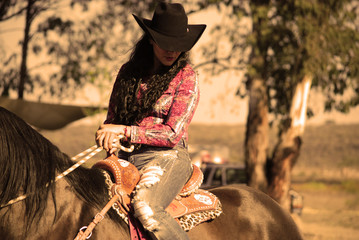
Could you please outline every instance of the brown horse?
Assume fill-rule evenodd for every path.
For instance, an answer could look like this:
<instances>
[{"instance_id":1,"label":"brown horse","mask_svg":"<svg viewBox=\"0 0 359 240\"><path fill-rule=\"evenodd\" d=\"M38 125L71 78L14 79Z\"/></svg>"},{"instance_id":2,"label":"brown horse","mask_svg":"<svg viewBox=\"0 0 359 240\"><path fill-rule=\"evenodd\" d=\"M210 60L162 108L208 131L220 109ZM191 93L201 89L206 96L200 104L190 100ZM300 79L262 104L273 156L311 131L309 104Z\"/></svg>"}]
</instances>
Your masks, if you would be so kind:
<instances>
[{"instance_id":1,"label":"brown horse","mask_svg":"<svg viewBox=\"0 0 359 240\"><path fill-rule=\"evenodd\" d=\"M80 167L59 181L54 182L55 176L64 171L74 164L72 160L17 116L0 107L0 234L0 238L9 240L16 239L73 239L82 226L87 226L108 201L107 189L103 173L98 169L91 169ZM210 222L203 223L188 232L190 239L277 239L303 239L290 215L286 212L268 196L253 189L244 186L234 185L214 189L210 191L218 196L223 206L223 213L217 218ZM128 225L111 209L93 231L91 239L130 239ZM27 197L17 202L10 201L22 195Z\"/></svg>"}]
</instances>

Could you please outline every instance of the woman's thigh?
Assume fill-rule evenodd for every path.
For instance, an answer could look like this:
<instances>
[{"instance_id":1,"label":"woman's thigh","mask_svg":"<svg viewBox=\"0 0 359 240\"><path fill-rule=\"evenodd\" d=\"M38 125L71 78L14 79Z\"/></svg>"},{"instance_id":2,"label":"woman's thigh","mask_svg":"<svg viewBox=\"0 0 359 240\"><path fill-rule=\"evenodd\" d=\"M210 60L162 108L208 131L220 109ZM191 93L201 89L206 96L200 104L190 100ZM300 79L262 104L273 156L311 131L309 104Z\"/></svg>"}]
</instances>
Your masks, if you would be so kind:
<instances>
[{"instance_id":1,"label":"woman's thigh","mask_svg":"<svg viewBox=\"0 0 359 240\"><path fill-rule=\"evenodd\" d=\"M147 151L143 153L135 155L131 157L131 162L140 169L141 179L136 189L135 196L136 200L145 201L151 205L165 209L180 191L189 178L192 172L192 165L187 150L181 147L170 149L162 149L159 151Z\"/></svg>"}]
</instances>

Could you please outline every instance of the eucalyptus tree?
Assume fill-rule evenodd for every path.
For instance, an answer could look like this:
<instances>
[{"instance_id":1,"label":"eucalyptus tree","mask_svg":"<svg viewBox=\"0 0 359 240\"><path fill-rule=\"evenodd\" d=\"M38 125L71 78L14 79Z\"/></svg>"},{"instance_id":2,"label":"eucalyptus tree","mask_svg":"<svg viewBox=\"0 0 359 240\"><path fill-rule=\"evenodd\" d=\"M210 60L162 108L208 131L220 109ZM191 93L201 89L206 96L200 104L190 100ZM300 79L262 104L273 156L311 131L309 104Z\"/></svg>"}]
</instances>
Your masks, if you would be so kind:
<instances>
[{"instance_id":1,"label":"eucalyptus tree","mask_svg":"<svg viewBox=\"0 0 359 240\"><path fill-rule=\"evenodd\" d=\"M6 72L2 72L3 78L7 78L3 82L3 90L2 95L8 95L9 88L16 88L18 91L18 98L22 99L24 94L25 86L26 85L32 86L29 73L28 72L28 56L29 46L30 42L34 35L34 32L31 31L34 21L44 12L48 11L53 8L57 6L58 2L57 0L49 2L50 1L36 0L25 0L19 1L7 0L3 0L0 6L0 22L8 21L14 18L24 17L23 39L20 43L21 47L21 63L18 72L12 67ZM12 53L2 64L7 67L14 57L15 59L16 53ZM18 81L17 85L13 82Z\"/></svg>"},{"instance_id":2,"label":"eucalyptus tree","mask_svg":"<svg viewBox=\"0 0 359 240\"><path fill-rule=\"evenodd\" d=\"M290 172L299 155L305 121L305 116L314 114L306 105L308 90L308 86L322 91L326 97L323 107L327 110L335 109L347 113L350 107L358 105L359 101L358 58L359 45L358 16L358 5L356 1L346 0L341 1L331 0L327 1L317 0L310 1L300 0L262 0L240 1L225 0L221 1L199 1L199 8L204 9L211 5L215 5L220 9L222 5L231 9L231 18L237 19L231 24L219 23L211 32L218 36L204 48L207 60L217 72L237 68L245 65L246 75L244 81L247 91L238 91L238 95L249 97L249 109L246 128L245 153L245 160L249 184L266 192L283 205L288 206L288 193L290 185ZM278 139L271 155L268 150L268 130L274 121L278 125ZM223 37L229 39L232 44L227 56L217 57ZM239 25L240 20L249 17L251 21L250 31L243 31L244 26ZM248 59L239 55L249 48L250 52ZM353 93L349 99L339 97L348 92ZM297 90L301 90L302 96L298 98ZM241 37L246 37L245 43L240 41ZM273 116L273 121L269 120L269 116ZM302 102L298 106L297 99Z\"/></svg>"},{"instance_id":3,"label":"eucalyptus tree","mask_svg":"<svg viewBox=\"0 0 359 240\"><path fill-rule=\"evenodd\" d=\"M94 85L98 88L103 88L112 89L110 85L115 78L114 74L123 62L134 42L138 38L141 31L136 30L136 24L132 17L131 13L143 14L151 11L155 5L155 1L122 1L114 1L108 0L104 1L76 0L72 0L71 4L72 8L82 8L83 15L75 16L65 22L62 20L61 16L57 17L52 16L38 28L40 32L44 34L44 45L48 55L56 65L61 66L61 69L57 70L51 75L51 79L59 80L51 85L47 84L51 92L63 95L62 89L68 89L74 82L76 87L74 93L86 83L90 83ZM59 38L53 38L46 37L48 32L54 32Z\"/></svg>"},{"instance_id":4,"label":"eucalyptus tree","mask_svg":"<svg viewBox=\"0 0 359 240\"><path fill-rule=\"evenodd\" d=\"M16 82L19 77L20 69L16 69L14 66L14 62L17 58L17 53L6 54L5 49L1 48L1 66L0 75L1 79L0 86L2 89L1 96L8 96L10 89L16 88ZM20 16L27 12L27 6L25 1L18 2L14 0L5 0L0 2L0 22L4 22ZM25 51L25 56L26 54L27 48L23 48ZM1 29L1 33L4 34L3 29ZM26 65L26 61L25 63L22 65ZM23 68L23 70L27 70Z\"/></svg>"},{"instance_id":5,"label":"eucalyptus tree","mask_svg":"<svg viewBox=\"0 0 359 240\"><path fill-rule=\"evenodd\" d=\"M53 1L39 0L23 0L19 1L5 0L0 5L0 22L10 21L16 18L24 18L23 37L19 44L19 49L1 49L1 78L0 85L1 95L9 96L9 90L16 90L20 99L24 98L24 92L32 93L36 88L39 98L44 94L60 97L71 96L75 95L77 90L87 82L100 86L105 82L109 83L113 78L112 73L115 67L114 60L125 54L123 49L129 49L133 42L138 36L139 31L130 31L134 24L129 13L150 12L149 8L153 8L156 1L150 1L148 5L145 1L121 1L57 0ZM28 62L29 57L36 62L36 65Z\"/></svg>"}]
</instances>

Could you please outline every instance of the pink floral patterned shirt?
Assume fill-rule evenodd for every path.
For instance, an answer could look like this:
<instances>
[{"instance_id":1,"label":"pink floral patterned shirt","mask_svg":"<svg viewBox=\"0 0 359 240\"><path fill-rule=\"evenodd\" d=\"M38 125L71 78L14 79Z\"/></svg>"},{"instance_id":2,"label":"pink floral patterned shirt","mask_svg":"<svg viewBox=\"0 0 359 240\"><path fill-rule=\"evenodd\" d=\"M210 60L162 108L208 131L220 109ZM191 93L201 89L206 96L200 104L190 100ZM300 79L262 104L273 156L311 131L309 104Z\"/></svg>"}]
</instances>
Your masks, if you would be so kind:
<instances>
[{"instance_id":1,"label":"pink floral patterned shirt","mask_svg":"<svg viewBox=\"0 0 359 240\"><path fill-rule=\"evenodd\" d=\"M183 137L187 142L188 138L188 128L198 104L199 98L199 85L197 75L188 63L174 78L170 83L168 88L158 100L155 105L152 113L141 121L138 125L131 126L131 143L146 144L146 145L166 147L174 147ZM112 93L107 116L105 123L112 123L114 116L114 107L111 101L113 93ZM146 85L145 83L141 85L140 93L145 91L146 91ZM114 93L116 91L115 84L113 91Z\"/></svg>"}]
</instances>

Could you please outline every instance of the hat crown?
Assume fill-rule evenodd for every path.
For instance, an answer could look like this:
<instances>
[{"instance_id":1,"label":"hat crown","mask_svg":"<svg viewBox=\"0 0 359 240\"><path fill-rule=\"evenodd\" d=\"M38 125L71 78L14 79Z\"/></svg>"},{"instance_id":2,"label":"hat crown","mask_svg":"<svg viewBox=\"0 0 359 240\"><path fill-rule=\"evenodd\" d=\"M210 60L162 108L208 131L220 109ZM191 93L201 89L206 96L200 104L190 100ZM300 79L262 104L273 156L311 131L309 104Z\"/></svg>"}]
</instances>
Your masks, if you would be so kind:
<instances>
[{"instance_id":1,"label":"hat crown","mask_svg":"<svg viewBox=\"0 0 359 240\"><path fill-rule=\"evenodd\" d=\"M153 16L152 21L151 27L157 31L165 35L176 37L177 36L185 36L188 31L188 19L184 9L182 5L177 3L172 4L161 2L156 8Z\"/></svg>"},{"instance_id":2,"label":"hat crown","mask_svg":"<svg viewBox=\"0 0 359 240\"><path fill-rule=\"evenodd\" d=\"M207 26L203 24L197 25L192 24L188 24L188 19L184 9L182 5L178 3L170 3L160 2L157 6L153 15L152 20L141 18L133 14L135 19L139 25L152 40L161 48L168 51L178 51L182 52L189 51L199 39Z\"/></svg>"}]
</instances>

